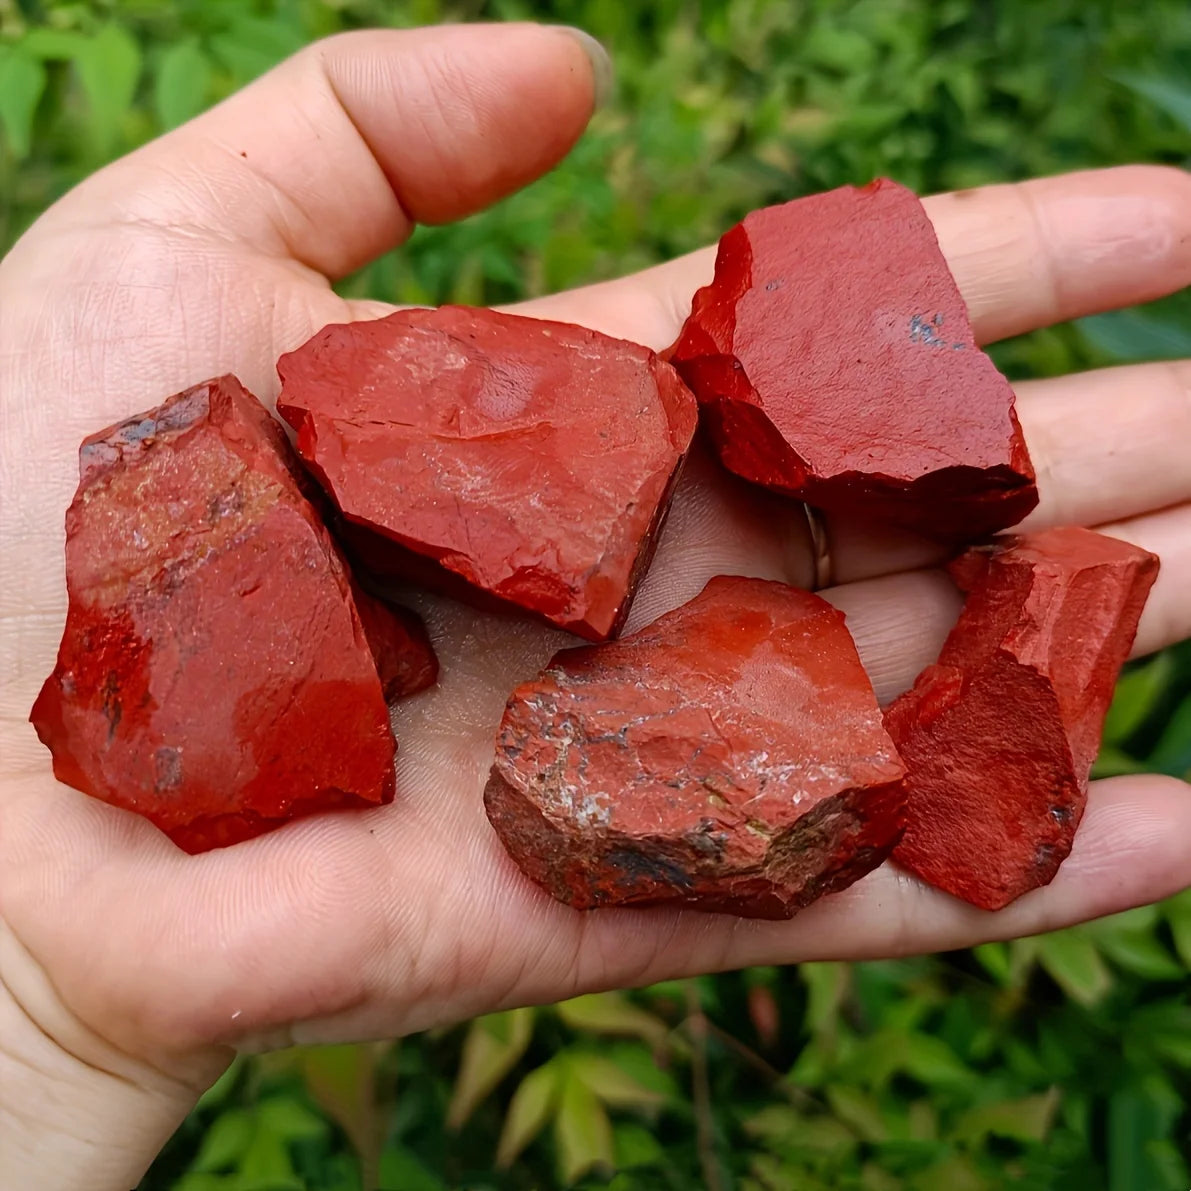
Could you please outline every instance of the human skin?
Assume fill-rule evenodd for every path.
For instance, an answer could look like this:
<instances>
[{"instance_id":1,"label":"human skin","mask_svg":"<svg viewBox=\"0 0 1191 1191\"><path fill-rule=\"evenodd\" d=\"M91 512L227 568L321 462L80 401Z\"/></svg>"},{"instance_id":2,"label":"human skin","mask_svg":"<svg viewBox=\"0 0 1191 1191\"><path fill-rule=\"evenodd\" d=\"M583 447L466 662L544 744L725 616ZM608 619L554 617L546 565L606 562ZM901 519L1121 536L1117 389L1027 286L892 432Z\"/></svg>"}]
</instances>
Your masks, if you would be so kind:
<instances>
[{"instance_id":1,"label":"human skin","mask_svg":"<svg viewBox=\"0 0 1191 1191\"><path fill-rule=\"evenodd\" d=\"M81 438L205 377L232 371L264 398L277 394L273 361L328 322L380 315L388 306L339 299L328 284L403 241L416 221L445 222L482 207L551 167L579 136L591 113L596 81L582 43L562 30L515 25L351 34L314 45L208 114L98 173L46 212L0 266L0 574L0 1189L127 1189L236 1050L396 1035L507 1007L744 965L918 954L1044 931L1159 899L1191 883L1191 799L1184 783L1152 775L1097 782L1073 852L1053 883L990 915L926 887L889 865L783 923L668 910L571 911L534 887L504 854L484 815L481 797L505 696L569 638L539 626L421 597L444 672L438 688L398 706L398 800L378 811L315 817L230 849L187 857L146 822L59 785L26 717L52 664L66 611L61 530ZM1191 282L1191 177L1170 169L1136 166L929 198L926 204L982 342L1172 292ZM1138 654L1191 634L1191 468L1191 363L1143 365L1017 386L1020 416L1038 473L1041 502L1027 526L1076 523L1102 527L1161 555L1162 569L1138 631ZM688 468L657 555L632 611L630 630L692 597L714 573L740 573L807 585L814 563L798 508L742 486L697 455ZM829 524L836 583L826 596L845 611L881 700L890 700L936 655L960 603L928 543L836 519ZM710 249L635 276L534 302L521 309L662 347L671 342L714 257Z\"/></svg>"}]
</instances>

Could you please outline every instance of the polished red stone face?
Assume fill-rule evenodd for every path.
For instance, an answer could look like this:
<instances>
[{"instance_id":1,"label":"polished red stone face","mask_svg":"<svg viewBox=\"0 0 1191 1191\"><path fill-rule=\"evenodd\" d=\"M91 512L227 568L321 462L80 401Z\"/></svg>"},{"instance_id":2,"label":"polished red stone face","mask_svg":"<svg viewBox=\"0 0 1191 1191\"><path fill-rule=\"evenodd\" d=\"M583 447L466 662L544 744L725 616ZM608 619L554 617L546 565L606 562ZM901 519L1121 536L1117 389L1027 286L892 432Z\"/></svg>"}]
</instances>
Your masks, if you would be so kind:
<instances>
[{"instance_id":1,"label":"polished red stone face","mask_svg":"<svg viewBox=\"0 0 1191 1191\"><path fill-rule=\"evenodd\" d=\"M622 641L561 652L538 678L517 688L507 704L485 799L488 815L507 849L526 874L557 898L576 907L668 903L760 917L785 918L818 896L845 887L881 863L902 830L902 766L884 729L875 698L840 612L810 593L757 579L717 577L692 601Z\"/></svg>"},{"instance_id":2,"label":"polished red stone face","mask_svg":"<svg viewBox=\"0 0 1191 1191\"><path fill-rule=\"evenodd\" d=\"M700 291L670 358L697 396L725 466L743 477L823 509L894 522L942 539L974 538L1017 523L1037 502L1033 471L1014 411L1014 395L1007 381L975 343L964 304L922 205L912 192L885 179L861 188L847 187L753 212L721 239L713 283Z\"/></svg>"},{"instance_id":3,"label":"polished red stone face","mask_svg":"<svg viewBox=\"0 0 1191 1191\"><path fill-rule=\"evenodd\" d=\"M248 838L299 814L386 802L394 795L394 743L372 643L379 652L385 685L402 694L434 681L434 657L417 619L399 618L355 588L345 562L301 487L306 481L280 427L234 377L226 376L180 393L157 408L86 439L80 451L80 487L67 514L66 572L70 605L56 668L43 687L30 716L62 782L149 818L186 850L196 852Z\"/></svg>"},{"instance_id":4,"label":"polished red stone face","mask_svg":"<svg viewBox=\"0 0 1191 1191\"><path fill-rule=\"evenodd\" d=\"M298 448L354 530L348 537L363 563L378 572L410 577L475 602L518 608L592 640L617 633L652 551L683 456L696 426L697 405L674 371L647 349L574 326L461 307L399 312L381 320L328 327L278 363L284 387L277 408L298 432Z\"/></svg>"},{"instance_id":5,"label":"polished red stone face","mask_svg":"<svg viewBox=\"0 0 1191 1191\"><path fill-rule=\"evenodd\" d=\"M1158 559L1148 552L1085 529L1067 528L1005 538L995 546L973 549L953 563L952 574L968 595L965 607L940 656L886 712L886 725L907 766L908 825L893 859L929 883L985 909L998 910L1028 890L1050 883L1069 851L1085 805L1088 780L1118 672L1129 653L1144 604L1158 570Z\"/></svg>"}]
</instances>

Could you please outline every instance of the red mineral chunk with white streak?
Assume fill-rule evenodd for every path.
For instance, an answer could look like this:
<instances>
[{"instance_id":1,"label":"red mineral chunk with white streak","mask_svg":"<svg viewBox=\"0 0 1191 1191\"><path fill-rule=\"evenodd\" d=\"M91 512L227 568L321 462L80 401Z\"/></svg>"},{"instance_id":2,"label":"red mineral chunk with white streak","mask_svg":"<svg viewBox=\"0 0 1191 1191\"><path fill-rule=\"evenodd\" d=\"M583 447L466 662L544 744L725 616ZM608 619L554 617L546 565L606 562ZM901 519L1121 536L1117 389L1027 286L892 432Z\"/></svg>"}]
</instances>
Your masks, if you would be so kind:
<instances>
[{"instance_id":1,"label":"red mineral chunk with white streak","mask_svg":"<svg viewBox=\"0 0 1191 1191\"><path fill-rule=\"evenodd\" d=\"M561 652L539 677L516 688L506 707L485 799L488 815L509 853L527 875L557 898L578 908L666 903L759 917L784 918L823 894L844 888L880 864L903 829L902 767L840 611L811 593L755 578L714 578L696 598L621 641Z\"/></svg>"}]
</instances>

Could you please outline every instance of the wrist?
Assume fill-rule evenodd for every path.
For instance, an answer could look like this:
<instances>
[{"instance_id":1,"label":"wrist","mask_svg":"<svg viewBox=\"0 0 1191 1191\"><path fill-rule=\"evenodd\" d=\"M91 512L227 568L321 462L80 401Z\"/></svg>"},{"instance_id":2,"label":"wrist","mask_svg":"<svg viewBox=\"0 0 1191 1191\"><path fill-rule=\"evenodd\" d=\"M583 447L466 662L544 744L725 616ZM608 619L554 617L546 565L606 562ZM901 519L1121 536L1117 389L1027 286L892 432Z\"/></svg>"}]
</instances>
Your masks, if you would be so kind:
<instances>
[{"instance_id":1,"label":"wrist","mask_svg":"<svg viewBox=\"0 0 1191 1191\"><path fill-rule=\"evenodd\" d=\"M232 1056L225 1049L186 1056L170 1056L162 1063L131 1055L115 1047L75 1017L61 1001L42 969L0 922L0 1191L125 1191L135 1187L162 1146Z\"/></svg>"}]
</instances>

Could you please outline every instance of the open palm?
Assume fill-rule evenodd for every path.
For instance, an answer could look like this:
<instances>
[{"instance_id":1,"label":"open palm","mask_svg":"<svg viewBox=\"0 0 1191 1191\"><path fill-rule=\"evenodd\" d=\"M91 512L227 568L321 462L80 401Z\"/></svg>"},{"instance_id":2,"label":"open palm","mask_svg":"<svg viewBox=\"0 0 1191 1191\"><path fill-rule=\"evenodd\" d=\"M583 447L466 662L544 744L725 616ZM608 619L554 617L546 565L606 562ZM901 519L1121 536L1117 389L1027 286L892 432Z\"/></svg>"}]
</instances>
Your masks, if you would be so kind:
<instances>
[{"instance_id":1,"label":"open palm","mask_svg":"<svg viewBox=\"0 0 1191 1191\"><path fill-rule=\"evenodd\" d=\"M395 1035L505 1006L746 964L917 953L1049 929L1156 899L1191 883L1191 796L1173 779L1140 776L1097 783L1073 852L1054 883L997 914L981 913L887 867L781 924L666 910L573 911L550 900L516 871L486 821L480 797L505 696L570 638L519 620L483 614L439 598L417 597L444 667L439 688L397 706L398 800L373 812L319 816L227 850L187 857L144 821L57 785L26 717L40 682L51 669L66 610L61 535L81 437L208 376L231 370L264 399L277 392L273 361L326 323L382 314L383 304L342 301L329 284L408 236L414 220L445 221L483 206L549 168L578 136L591 111L593 75L580 43L561 30L511 26L347 35L312 48L204 117L101 172L50 210L3 263L0 395L3 400L2 764L0 810L0 971L10 995L0 1015L90 1066L173 1096L175 1117L235 1046ZM1167 169L1131 167L936 197L927 205L982 342L1169 292L1191 282L1191 178ZM1018 386L1020 415L1039 475L1041 504L1028 523L1100 525L1161 555L1163 568L1141 625L1137 652L1154 650L1191 632L1191 467L1191 364L1141 366ZM744 573L806 585L814 569L801 510L736 482L696 452L628 628L688 599L715 573ZM883 702L905 688L936 653L959 604L929 545L874 527L830 524L836 584L825 595L844 610ZM662 347L675 337L694 289L711 275L710 250L634 276L528 304L526 310Z\"/></svg>"}]
</instances>

